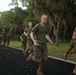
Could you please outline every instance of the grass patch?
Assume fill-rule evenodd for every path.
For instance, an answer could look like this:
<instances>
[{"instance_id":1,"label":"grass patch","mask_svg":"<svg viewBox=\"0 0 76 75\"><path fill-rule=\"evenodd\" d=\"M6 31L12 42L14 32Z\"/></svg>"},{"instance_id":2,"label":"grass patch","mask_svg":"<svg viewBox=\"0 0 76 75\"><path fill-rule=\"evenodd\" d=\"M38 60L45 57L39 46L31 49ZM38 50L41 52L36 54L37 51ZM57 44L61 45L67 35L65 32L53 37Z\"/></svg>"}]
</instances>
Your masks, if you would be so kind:
<instances>
[{"instance_id":1,"label":"grass patch","mask_svg":"<svg viewBox=\"0 0 76 75\"><path fill-rule=\"evenodd\" d=\"M21 48L21 41L11 41L10 44L10 46L17 48Z\"/></svg>"},{"instance_id":2,"label":"grass patch","mask_svg":"<svg viewBox=\"0 0 76 75\"><path fill-rule=\"evenodd\" d=\"M60 43L59 47L58 45L57 47L55 44L51 45L50 43L47 43L48 51L51 56L52 53L52 57L54 54L54 56L59 58L63 58L64 52L65 54L67 50L70 44L71 43ZM21 47L21 41L11 41L10 44L10 46L17 48L23 49ZM76 55L74 54L70 55L68 55L68 60L76 62ZM58 53L60 54L57 54Z\"/></svg>"},{"instance_id":3,"label":"grass patch","mask_svg":"<svg viewBox=\"0 0 76 75\"><path fill-rule=\"evenodd\" d=\"M47 47L48 45L48 50L50 50L52 52L66 52L67 48L68 50L69 44L70 43L60 43L59 47L58 45L57 47L54 43L54 45L50 45L50 43L48 43Z\"/></svg>"}]
</instances>

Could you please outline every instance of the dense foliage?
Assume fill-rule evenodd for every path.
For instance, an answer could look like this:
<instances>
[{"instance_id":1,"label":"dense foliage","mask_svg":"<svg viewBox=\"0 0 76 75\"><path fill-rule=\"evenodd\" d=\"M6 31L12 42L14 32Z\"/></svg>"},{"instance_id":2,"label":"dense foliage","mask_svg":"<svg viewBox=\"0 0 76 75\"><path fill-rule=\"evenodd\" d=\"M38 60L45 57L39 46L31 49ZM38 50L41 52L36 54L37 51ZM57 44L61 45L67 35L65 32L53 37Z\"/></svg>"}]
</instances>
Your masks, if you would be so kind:
<instances>
[{"instance_id":1,"label":"dense foliage","mask_svg":"<svg viewBox=\"0 0 76 75\"><path fill-rule=\"evenodd\" d=\"M19 29L19 28L26 27L26 26L30 20L31 21L32 21L34 25L38 22L41 15L42 14L47 14L49 17L49 25L48 23L49 27L48 25L50 32L51 37L56 43L56 45L59 45L59 39L64 40L68 40L68 39L70 40L74 29L76 25L76 1L74 0L67 0L69 1L65 0L10 0L12 1L11 4L12 5L16 6L16 8L12 10L4 12L1 13L0 22L1 25L0 26L4 27L8 27L6 26L10 27L10 26L14 28L15 28L15 27ZM18 8L18 1L20 1L24 7L27 7L27 9L25 10L20 9L22 8Z\"/></svg>"}]
</instances>

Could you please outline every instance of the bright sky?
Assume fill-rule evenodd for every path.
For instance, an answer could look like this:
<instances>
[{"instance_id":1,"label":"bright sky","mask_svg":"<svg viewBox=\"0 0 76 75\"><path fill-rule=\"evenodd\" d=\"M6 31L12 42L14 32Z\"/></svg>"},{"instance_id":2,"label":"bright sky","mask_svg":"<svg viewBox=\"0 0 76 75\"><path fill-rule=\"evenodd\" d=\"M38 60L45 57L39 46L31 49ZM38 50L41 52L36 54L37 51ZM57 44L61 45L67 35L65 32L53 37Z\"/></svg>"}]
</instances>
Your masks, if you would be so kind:
<instances>
[{"instance_id":1,"label":"bright sky","mask_svg":"<svg viewBox=\"0 0 76 75\"><path fill-rule=\"evenodd\" d=\"M12 8L14 8L14 6L9 6L9 4L13 1L11 0L0 0L0 10L1 12L9 10ZM19 2L19 7L22 7L20 3ZM24 8L23 7L23 9L24 9Z\"/></svg>"}]
</instances>

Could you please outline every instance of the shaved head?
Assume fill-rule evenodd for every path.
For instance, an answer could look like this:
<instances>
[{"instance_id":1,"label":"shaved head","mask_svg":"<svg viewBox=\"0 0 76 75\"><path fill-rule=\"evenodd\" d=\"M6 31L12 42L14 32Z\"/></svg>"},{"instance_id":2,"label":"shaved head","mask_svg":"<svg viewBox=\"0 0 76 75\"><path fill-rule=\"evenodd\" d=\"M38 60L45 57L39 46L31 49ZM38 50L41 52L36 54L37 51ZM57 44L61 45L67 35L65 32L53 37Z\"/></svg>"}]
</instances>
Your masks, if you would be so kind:
<instances>
[{"instance_id":1,"label":"shaved head","mask_svg":"<svg viewBox=\"0 0 76 75\"><path fill-rule=\"evenodd\" d=\"M42 17L40 18L45 17L48 15L44 14L40 16Z\"/></svg>"},{"instance_id":2,"label":"shaved head","mask_svg":"<svg viewBox=\"0 0 76 75\"><path fill-rule=\"evenodd\" d=\"M41 23L46 24L47 22L47 17L48 19L47 15L43 14L42 16L41 14Z\"/></svg>"}]
</instances>

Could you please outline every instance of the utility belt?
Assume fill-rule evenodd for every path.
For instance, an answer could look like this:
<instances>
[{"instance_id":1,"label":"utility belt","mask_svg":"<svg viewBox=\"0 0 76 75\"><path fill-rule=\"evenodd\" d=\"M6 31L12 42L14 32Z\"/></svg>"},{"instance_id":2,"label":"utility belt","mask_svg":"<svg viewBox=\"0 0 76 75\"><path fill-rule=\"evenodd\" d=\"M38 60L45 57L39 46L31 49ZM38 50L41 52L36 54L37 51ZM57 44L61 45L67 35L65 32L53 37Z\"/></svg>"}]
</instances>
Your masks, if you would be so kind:
<instances>
[{"instance_id":1,"label":"utility belt","mask_svg":"<svg viewBox=\"0 0 76 75\"><path fill-rule=\"evenodd\" d=\"M27 40L33 40L29 37L27 37Z\"/></svg>"},{"instance_id":2,"label":"utility belt","mask_svg":"<svg viewBox=\"0 0 76 75\"><path fill-rule=\"evenodd\" d=\"M35 47L42 48L43 48L47 47L45 42L41 41L37 41L38 44L40 44L35 46Z\"/></svg>"},{"instance_id":3,"label":"utility belt","mask_svg":"<svg viewBox=\"0 0 76 75\"><path fill-rule=\"evenodd\" d=\"M46 43L42 41L37 40L37 43L40 45L46 45Z\"/></svg>"}]
</instances>

